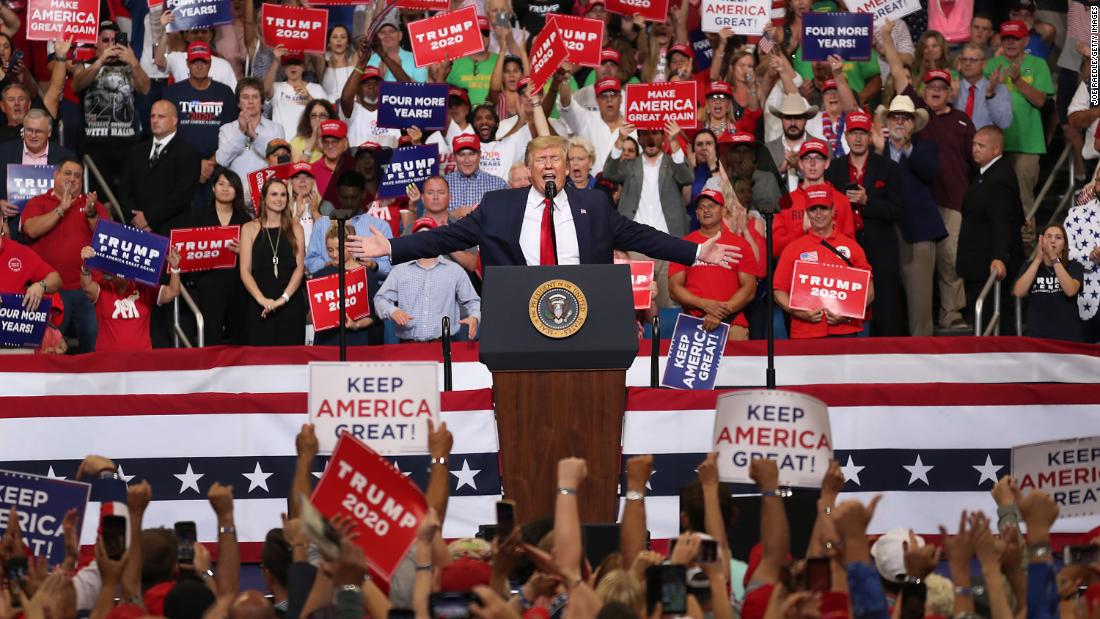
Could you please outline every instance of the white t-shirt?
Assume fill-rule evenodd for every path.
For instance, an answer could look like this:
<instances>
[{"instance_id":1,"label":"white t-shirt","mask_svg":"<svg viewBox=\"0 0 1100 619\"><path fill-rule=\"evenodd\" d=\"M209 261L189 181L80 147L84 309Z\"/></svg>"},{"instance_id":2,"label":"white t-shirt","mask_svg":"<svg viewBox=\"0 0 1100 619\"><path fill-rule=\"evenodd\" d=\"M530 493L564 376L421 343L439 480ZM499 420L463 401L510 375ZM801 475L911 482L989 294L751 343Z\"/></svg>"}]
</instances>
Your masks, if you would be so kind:
<instances>
[{"instance_id":1,"label":"white t-shirt","mask_svg":"<svg viewBox=\"0 0 1100 619\"><path fill-rule=\"evenodd\" d=\"M523 127L511 135L501 140L482 144L480 170L499 177L507 181L509 172L513 163L518 160L522 160L527 145L533 138L529 125Z\"/></svg>"},{"instance_id":2,"label":"white t-shirt","mask_svg":"<svg viewBox=\"0 0 1100 619\"><path fill-rule=\"evenodd\" d=\"M235 92L237 83L236 75L228 61L217 56L212 57L209 76L213 80L225 84ZM175 51L166 53L166 69L176 83L187 80L190 74L186 59L186 52Z\"/></svg>"},{"instance_id":3,"label":"white t-shirt","mask_svg":"<svg viewBox=\"0 0 1100 619\"><path fill-rule=\"evenodd\" d=\"M321 86L315 83L306 83L306 89L308 96L302 95L286 82L275 82L273 86L272 109L272 120L283 127L284 135L293 137L297 135L299 122L307 104L311 99L326 99L325 91Z\"/></svg>"},{"instance_id":4,"label":"white t-shirt","mask_svg":"<svg viewBox=\"0 0 1100 619\"><path fill-rule=\"evenodd\" d=\"M349 146L354 148L366 141L373 141L384 147L396 147L401 134L399 130L379 127L377 123L377 111L369 111L362 105L356 102L350 117L344 116L340 106L340 115L347 121Z\"/></svg>"},{"instance_id":5,"label":"white t-shirt","mask_svg":"<svg viewBox=\"0 0 1100 619\"><path fill-rule=\"evenodd\" d=\"M617 136L617 131L613 132L603 119L598 111L591 111L582 107L574 101L570 106L560 108L561 116L573 129L573 135L585 136L594 146L596 157L591 169L591 174L595 176L601 172Z\"/></svg>"}]
</instances>

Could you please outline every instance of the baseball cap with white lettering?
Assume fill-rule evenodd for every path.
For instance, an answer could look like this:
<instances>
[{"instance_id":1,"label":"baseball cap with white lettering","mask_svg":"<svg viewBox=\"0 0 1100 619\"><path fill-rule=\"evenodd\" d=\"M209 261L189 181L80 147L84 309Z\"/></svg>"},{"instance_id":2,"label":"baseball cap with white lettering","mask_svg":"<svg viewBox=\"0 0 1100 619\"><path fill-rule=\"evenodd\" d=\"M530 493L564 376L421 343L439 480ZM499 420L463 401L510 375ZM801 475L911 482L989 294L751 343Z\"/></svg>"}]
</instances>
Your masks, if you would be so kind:
<instances>
[{"instance_id":1,"label":"baseball cap with white lettering","mask_svg":"<svg viewBox=\"0 0 1100 619\"><path fill-rule=\"evenodd\" d=\"M615 78L606 78L597 82L595 89L597 95L601 95L605 92L620 92L622 89L621 82Z\"/></svg>"},{"instance_id":2,"label":"baseball cap with white lettering","mask_svg":"<svg viewBox=\"0 0 1100 619\"><path fill-rule=\"evenodd\" d=\"M460 134L453 139L452 144L452 150L456 154L465 149L470 149L479 152L481 151L481 142L477 135L471 134Z\"/></svg>"}]
</instances>

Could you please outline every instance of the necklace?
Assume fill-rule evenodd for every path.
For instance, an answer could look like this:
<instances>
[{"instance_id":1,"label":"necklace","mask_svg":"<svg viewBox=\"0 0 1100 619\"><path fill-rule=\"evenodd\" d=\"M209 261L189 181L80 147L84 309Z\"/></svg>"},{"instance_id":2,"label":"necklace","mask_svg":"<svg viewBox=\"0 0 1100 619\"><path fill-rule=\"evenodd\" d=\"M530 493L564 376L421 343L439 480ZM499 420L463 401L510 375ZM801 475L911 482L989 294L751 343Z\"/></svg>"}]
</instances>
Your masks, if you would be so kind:
<instances>
[{"instance_id":1,"label":"necklace","mask_svg":"<svg viewBox=\"0 0 1100 619\"><path fill-rule=\"evenodd\" d=\"M281 235L277 236L276 240L273 244L270 237L270 233L268 228L264 228L265 236L272 250L272 256L273 272L276 279L279 277L279 273L278 264L279 266L278 248L281 241Z\"/></svg>"}]
</instances>

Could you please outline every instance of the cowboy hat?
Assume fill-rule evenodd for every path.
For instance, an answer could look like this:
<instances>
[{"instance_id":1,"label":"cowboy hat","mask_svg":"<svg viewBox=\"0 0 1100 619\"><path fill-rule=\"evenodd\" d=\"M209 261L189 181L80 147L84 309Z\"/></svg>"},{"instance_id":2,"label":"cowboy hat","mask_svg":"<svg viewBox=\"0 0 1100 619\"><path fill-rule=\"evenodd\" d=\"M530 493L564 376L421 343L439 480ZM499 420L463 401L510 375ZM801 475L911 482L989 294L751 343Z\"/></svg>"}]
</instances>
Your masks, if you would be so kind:
<instances>
[{"instance_id":1,"label":"cowboy hat","mask_svg":"<svg viewBox=\"0 0 1100 619\"><path fill-rule=\"evenodd\" d=\"M785 94L780 107L769 106L769 112L778 117L803 117L809 119L816 115L819 110L818 106L810 106L802 96L797 94Z\"/></svg>"},{"instance_id":2,"label":"cowboy hat","mask_svg":"<svg viewBox=\"0 0 1100 619\"><path fill-rule=\"evenodd\" d=\"M901 113L910 115L914 117L914 133L921 131L927 125L929 118L927 110L916 108L911 98L906 95L898 95L893 98L888 109L884 105L879 105L875 113L880 123L883 122L885 116L895 113Z\"/></svg>"}]
</instances>

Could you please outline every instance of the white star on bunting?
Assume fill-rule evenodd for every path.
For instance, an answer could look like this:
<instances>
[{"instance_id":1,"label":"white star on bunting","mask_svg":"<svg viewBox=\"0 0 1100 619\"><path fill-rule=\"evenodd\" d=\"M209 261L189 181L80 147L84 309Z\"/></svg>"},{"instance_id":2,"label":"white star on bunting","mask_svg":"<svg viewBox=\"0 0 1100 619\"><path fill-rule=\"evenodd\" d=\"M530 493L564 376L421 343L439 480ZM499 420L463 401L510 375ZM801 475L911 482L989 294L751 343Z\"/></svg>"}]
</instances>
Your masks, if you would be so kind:
<instances>
[{"instance_id":1,"label":"white star on bunting","mask_svg":"<svg viewBox=\"0 0 1100 619\"><path fill-rule=\"evenodd\" d=\"M974 469L980 473L980 478L978 482L979 486L988 480L995 484L998 478L997 474L1000 469L1004 468L1004 465L994 465L991 460L991 456L987 454L984 465L972 465Z\"/></svg>"},{"instance_id":2,"label":"white star on bunting","mask_svg":"<svg viewBox=\"0 0 1100 619\"><path fill-rule=\"evenodd\" d=\"M196 493L200 493L198 486L198 482L204 474L195 474L189 461L185 472L181 474L172 474L181 482L180 495L189 489L193 489Z\"/></svg>"},{"instance_id":3,"label":"white star on bunting","mask_svg":"<svg viewBox=\"0 0 1100 619\"><path fill-rule=\"evenodd\" d=\"M475 478L478 473L480 473L480 469L469 469L468 460L464 459L461 470L455 471L449 471L451 475L454 475L457 479L456 491L467 485L471 487L473 490L477 490Z\"/></svg>"},{"instance_id":4,"label":"white star on bunting","mask_svg":"<svg viewBox=\"0 0 1100 619\"><path fill-rule=\"evenodd\" d=\"M243 473L242 475L248 479L250 483L248 490L250 494L256 487L261 488L266 492L270 492L267 483L267 479L273 475L273 473L267 473L263 472L258 461L257 461L253 473Z\"/></svg>"},{"instance_id":5,"label":"white star on bunting","mask_svg":"<svg viewBox=\"0 0 1100 619\"><path fill-rule=\"evenodd\" d=\"M910 474L908 485L912 485L918 480L923 482L927 486L931 486L927 476L928 472L934 468L933 466L924 465L919 454L918 453L915 463L912 465L902 465Z\"/></svg>"}]
</instances>

